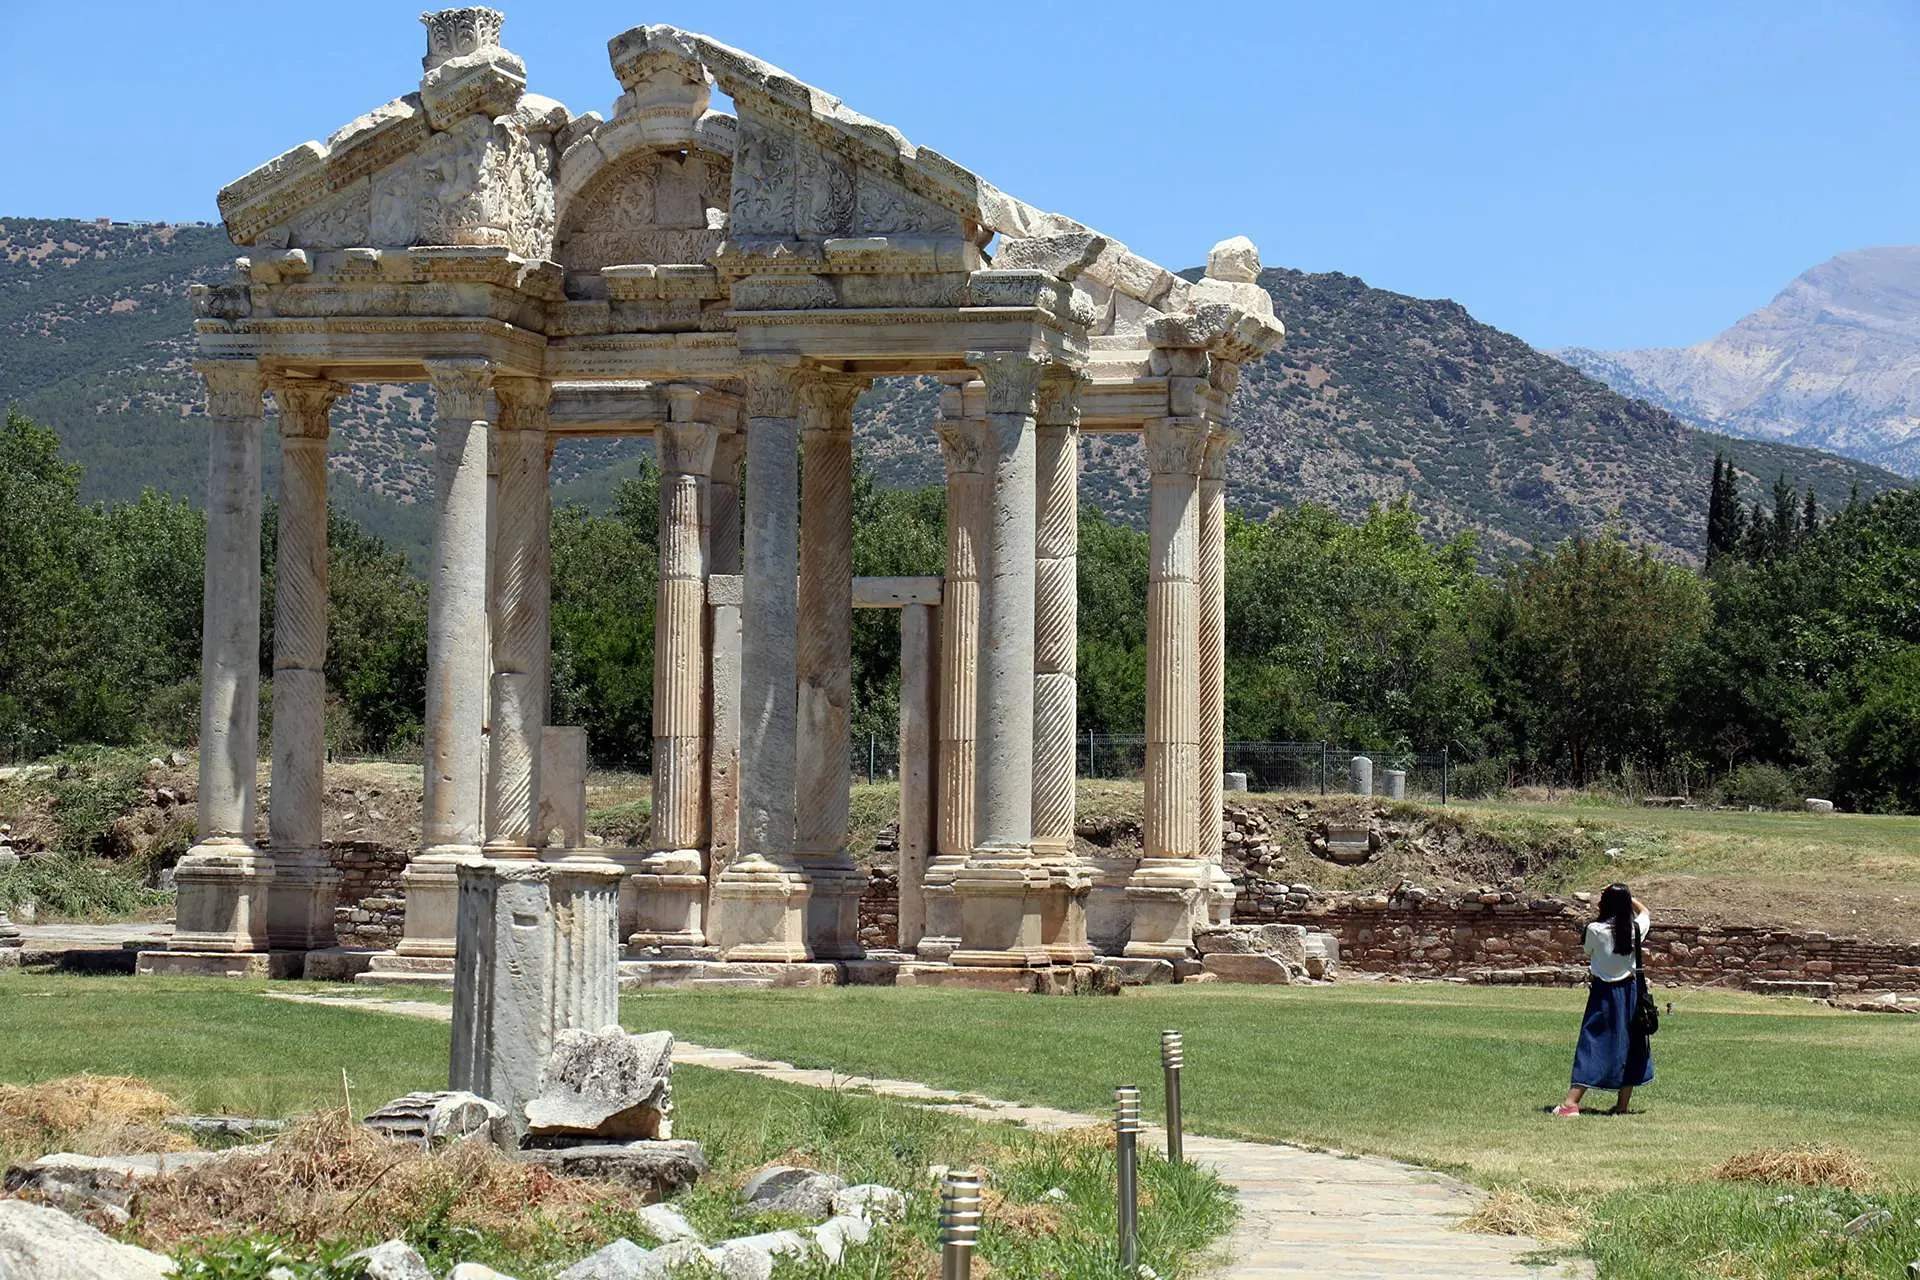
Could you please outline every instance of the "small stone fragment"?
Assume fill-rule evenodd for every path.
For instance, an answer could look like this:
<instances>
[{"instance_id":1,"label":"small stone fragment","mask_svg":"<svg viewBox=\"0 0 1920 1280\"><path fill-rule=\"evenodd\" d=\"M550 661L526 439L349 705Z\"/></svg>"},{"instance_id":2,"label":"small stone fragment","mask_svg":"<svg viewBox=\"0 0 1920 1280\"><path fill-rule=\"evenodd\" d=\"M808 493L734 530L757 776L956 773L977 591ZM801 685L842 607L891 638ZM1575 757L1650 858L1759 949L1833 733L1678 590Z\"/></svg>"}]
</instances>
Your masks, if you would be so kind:
<instances>
[{"instance_id":1,"label":"small stone fragment","mask_svg":"<svg viewBox=\"0 0 1920 1280\"><path fill-rule=\"evenodd\" d=\"M56 1209L19 1200L0 1200L0 1276L37 1280L165 1280L175 1270L170 1259L134 1246L118 1243L87 1224Z\"/></svg>"},{"instance_id":2,"label":"small stone fragment","mask_svg":"<svg viewBox=\"0 0 1920 1280\"><path fill-rule=\"evenodd\" d=\"M561 1271L555 1280L653 1280L666 1274L665 1269L652 1253L623 1237Z\"/></svg>"},{"instance_id":3,"label":"small stone fragment","mask_svg":"<svg viewBox=\"0 0 1920 1280\"><path fill-rule=\"evenodd\" d=\"M348 1263L360 1262L367 1280L432 1280L431 1273L420 1255L404 1241L395 1239L371 1247L348 1256L344 1261Z\"/></svg>"},{"instance_id":4,"label":"small stone fragment","mask_svg":"<svg viewBox=\"0 0 1920 1280\"><path fill-rule=\"evenodd\" d=\"M1256 283L1261 266L1260 256L1256 246L1247 236L1240 235L1218 242L1209 253L1206 276L1219 281L1242 283Z\"/></svg>"},{"instance_id":5,"label":"small stone fragment","mask_svg":"<svg viewBox=\"0 0 1920 1280\"><path fill-rule=\"evenodd\" d=\"M686 1240L699 1240L699 1233L676 1207L662 1203L645 1205L635 1216L643 1227L662 1243Z\"/></svg>"},{"instance_id":6,"label":"small stone fragment","mask_svg":"<svg viewBox=\"0 0 1920 1280\"><path fill-rule=\"evenodd\" d=\"M530 1136L571 1135L601 1139L663 1139L671 1137L671 1082L673 1034L663 1031L634 1037L615 1025L596 1031L562 1030L543 1070L538 1092L525 1106Z\"/></svg>"},{"instance_id":7,"label":"small stone fragment","mask_svg":"<svg viewBox=\"0 0 1920 1280\"><path fill-rule=\"evenodd\" d=\"M416 1092L394 1099L366 1117L363 1123L390 1139L412 1143L429 1148L440 1147L473 1136L489 1137L495 1127L507 1118L504 1108L472 1092L454 1090Z\"/></svg>"},{"instance_id":8,"label":"small stone fragment","mask_svg":"<svg viewBox=\"0 0 1920 1280\"><path fill-rule=\"evenodd\" d=\"M830 1204L831 1212L836 1216L860 1217L873 1222L891 1222L903 1219L907 1211L907 1197L900 1191L881 1184L857 1184L838 1191L832 1196Z\"/></svg>"},{"instance_id":9,"label":"small stone fragment","mask_svg":"<svg viewBox=\"0 0 1920 1280\"><path fill-rule=\"evenodd\" d=\"M826 1218L831 1213L833 1197L849 1185L841 1178L813 1170L784 1166L774 1166L755 1176L741 1191L743 1203L756 1211L794 1213L818 1219Z\"/></svg>"},{"instance_id":10,"label":"small stone fragment","mask_svg":"<svg viewBox=\"0 0 1920 1280\"><path fill-rule=\"evenodd\" d=\"M447 1280L513 1280L515 1279L482 1264L471 1262L463 1262L456 1265L448 1275Z\"/></svg>"}]
</instances>

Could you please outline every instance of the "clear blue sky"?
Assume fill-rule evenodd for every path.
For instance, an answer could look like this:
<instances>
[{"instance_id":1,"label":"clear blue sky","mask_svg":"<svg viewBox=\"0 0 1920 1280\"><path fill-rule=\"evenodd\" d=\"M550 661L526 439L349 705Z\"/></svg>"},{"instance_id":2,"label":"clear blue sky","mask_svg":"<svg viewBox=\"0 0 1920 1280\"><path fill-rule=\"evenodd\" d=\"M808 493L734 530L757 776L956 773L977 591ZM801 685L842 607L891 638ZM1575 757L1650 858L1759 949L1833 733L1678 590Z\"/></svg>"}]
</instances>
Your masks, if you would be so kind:
<instances>
[{"instance_id":1,"label":"clear blue sky","mask_svg":"<svg viewBox=\"0 0 1920 1280\"><path fill-rule=\"evenodd\" d=\"M673 22L744 47L962 162L1028 201L1077 216L1171 267L1197 263L1216 238L1246 232L1270 264L1350 272L1388 289L1451 299L1538 345L1640 346L1697 342L1761 303L1799 271L1850 247L1920 242L1920 5L1913 0L1615 0L1358 0L1354 3L844 4L505 0L505 43L528 61L532 86L580 111L606 109L617 92L605 55L606 38L640 22ZM10 63L0 93L7 128L4 214L210 219L217 187L279 152L416 86L424 41L417 0L328 0L322 3L5 0Z\"/></svg>"}]
</instances>

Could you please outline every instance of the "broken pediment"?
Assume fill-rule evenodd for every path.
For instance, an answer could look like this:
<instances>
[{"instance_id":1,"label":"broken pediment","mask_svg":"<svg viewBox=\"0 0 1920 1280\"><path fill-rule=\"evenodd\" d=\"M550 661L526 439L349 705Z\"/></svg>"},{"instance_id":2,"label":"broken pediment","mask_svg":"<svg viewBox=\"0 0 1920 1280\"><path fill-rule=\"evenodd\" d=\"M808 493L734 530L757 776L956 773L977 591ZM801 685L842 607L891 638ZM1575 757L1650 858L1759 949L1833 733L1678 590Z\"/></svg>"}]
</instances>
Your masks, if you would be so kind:
<instances>
[{"instance_id":1,"label":"broken pediment","mask_svg":"<svg viewBox=\"0 0 1920 1280\"><path fill-rule=\"evenodd\" d=\"M711 264L726 233L732 164L730 156L702 150L659 152L648 149L635 153L599 172L591 184L569 199L555 244L555 258L573 275L596 273L607 267L635 264Z\"/></svg>"}]
</instances>

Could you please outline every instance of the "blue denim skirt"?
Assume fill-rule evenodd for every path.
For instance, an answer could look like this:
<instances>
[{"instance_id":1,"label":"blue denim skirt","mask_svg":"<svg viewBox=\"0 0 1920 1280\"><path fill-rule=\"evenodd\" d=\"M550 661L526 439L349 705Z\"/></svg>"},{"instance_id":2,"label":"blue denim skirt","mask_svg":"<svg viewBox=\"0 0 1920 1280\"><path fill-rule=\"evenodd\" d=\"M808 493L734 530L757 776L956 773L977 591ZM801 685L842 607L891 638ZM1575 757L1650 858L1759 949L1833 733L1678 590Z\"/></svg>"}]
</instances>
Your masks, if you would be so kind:
<instances>
[{"instance_id":1,"label":"blue denim skirt","mask_svg":"<svg viewBox=\"0 0 1920 1280\"><path fill-rule=\"evenodd\" d=\"M1629 1029L1637 998L1637 983L1632 977L1618 982L1591 980L1572 1070L1572 1084L1592 1089L1614 1090L1646 1084L1654 1078L1649 1039Z\"/></svg>"}]
</instances>

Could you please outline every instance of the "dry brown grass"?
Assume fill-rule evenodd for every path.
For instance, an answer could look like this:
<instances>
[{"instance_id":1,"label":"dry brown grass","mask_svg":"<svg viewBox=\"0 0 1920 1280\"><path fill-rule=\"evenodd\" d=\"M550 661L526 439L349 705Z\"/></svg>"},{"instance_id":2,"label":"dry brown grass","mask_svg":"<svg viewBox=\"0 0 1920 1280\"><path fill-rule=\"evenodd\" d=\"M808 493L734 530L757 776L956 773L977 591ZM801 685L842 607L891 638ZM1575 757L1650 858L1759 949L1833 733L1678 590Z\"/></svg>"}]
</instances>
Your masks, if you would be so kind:
<instances>
[{"instance_id":1,"label":"dry brown grass","mask_svg":"<svg viewBox=\"0 0 1920 1280\"><path fill-rule=\"evenodd\" d=\"M1522 1189L1509 1187L1495 1190L1477 1210L1461 1222L1461 1229L1485 1234L1531 1237L1549 1245L1573 1244L1585 1235L1590 1223L1588 1211L1570 1202L1539 1199Z\"/></svg>"},{"instance_id":2,"label":"dry brown grass","mask_svg":"<svg viewBox=\"0 0 1920 1280\"><path fill-rule=\"evenodd\" d=\"M297 1122L261 1156L236 1158L144 1183L134 1206L133 1236L147 1247L164 1250L191 1238L257 1231L310 1245L324 1238L395 1236L408 1224L435 1217L522 1244L542 1235L583 1233L593 1206L638 1208L642 1197L624 1185L560 1177L544 1167L513 1162L483 1141L467 1141L435 1153L395 1143L362 1126L345 1109L333 1109Z\"/></svg>"},{"instance_id":3,"label":"dry brown grass","mask_svg":"<svg viewBox=\"0 0 1920 1280\"><path fill-rule=\"evenodd\" d=\"M12 1164L58 1151L92 1155L164 1152L191 1149L194 1144L185 1135L165 1127L166 1118L181 1110L171 1097L135 1078L83 1074L28 1086L0 1085L0 1159Z\"/></svg>"},{"instance_id":4,"label":"dry brown grass","mask_svg":"<svg viewBox=\"0 0 1920 1280\"><path fill-rule=\"evenodd\" d=\"M1874 1182L1874 1172L1862 1159L1846 1149L1822 1145L1797 1148L1761 1148L1734 1156L1716 1168L1712 1175L1716 1180L1864 1190Z\"/></svg>"}]
</instances>

